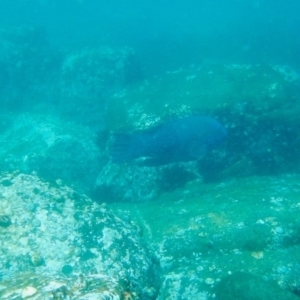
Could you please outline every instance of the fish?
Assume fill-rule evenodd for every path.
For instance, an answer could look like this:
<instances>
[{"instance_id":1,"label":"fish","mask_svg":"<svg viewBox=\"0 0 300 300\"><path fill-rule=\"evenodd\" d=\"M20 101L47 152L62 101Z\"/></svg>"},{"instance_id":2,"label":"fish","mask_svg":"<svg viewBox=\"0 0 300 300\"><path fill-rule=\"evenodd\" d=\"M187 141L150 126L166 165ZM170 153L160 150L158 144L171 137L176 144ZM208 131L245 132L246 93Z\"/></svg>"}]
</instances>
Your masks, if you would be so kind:
<instances>
[{"instance_id":1,"label":"fish","mask_svg":"<svg viewBox=\"0 0 300 300\"><path fill-rule=\"evenodd\" d=\"M187 162L197 160L203 157L209 151L223 142L227 135L226 129L217 121L207 116L195 115L174 119L148 129L136 131L129 133L115 133L113 136L110 152L111 161L116 164L129 163L138 159L139 164L145 166L159 166L177 162Z\"/></svg>"}]
</instances>

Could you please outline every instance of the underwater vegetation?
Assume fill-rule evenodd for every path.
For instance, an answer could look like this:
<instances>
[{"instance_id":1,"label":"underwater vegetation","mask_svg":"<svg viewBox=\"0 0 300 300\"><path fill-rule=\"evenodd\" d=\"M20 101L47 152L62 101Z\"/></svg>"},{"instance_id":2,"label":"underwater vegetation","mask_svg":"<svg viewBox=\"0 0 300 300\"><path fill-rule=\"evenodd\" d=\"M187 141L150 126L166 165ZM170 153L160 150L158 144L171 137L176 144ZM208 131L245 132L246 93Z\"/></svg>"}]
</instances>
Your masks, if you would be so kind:
<instances>
[{"instance_id":1,"label":"underwater vegetation","mask_svg":"<svg viewBox=\"0 0 300 300\"><path fill-rule=\"evenodd\" d=\"M150 241L158 256L164 276L160 290L158 299L165 299L173 297L178 300L182 297L188 299L194 294L201 299L211 299L216 294L219 299L235 299L234 295L238 290L238 295L256 295L257 299L266 299L262 296L269 293L281 296L276 299L296 299L292 292L297 295L299 288L299 254L299 199L298 194L300 190L299 179L299 174L295 175L282 175L277 177L267 176L255 176L214 184L204 184L194 181L179 189L164 194L152 201L141 203L131 210L131 215L134 220L141 220L147 224L145 238ZM124 202L113 205L119 209L129 210L132 204ZM252 282L257 282L252 293ZM237 272L244 272L239 279ZM242 283L240 278L244 278Z\"/></svg>"},{"instance_id":2,"label":"underwater vegetation","mask_svg":"<svg viewBox=\"0 0 300 300\"><path fill-rule=\"evenodd\" d=\"M300 111L299 86L299 79L291 70L286 67L262 65L229 65L207 64L193 70L185 69L166 73L148 80L129 86L111 97L108 103L106 127L108 131L113 133L124 132L133 132L133 135L117 135L117 141L113 150L113 160L126 161L126 155L141 156L139 151L143 152L139 138L147 135L151 136L151 128L159 128L175 119L182 118L196 114L207 115L218 120L225 128L227 132L226 140L222 144L198 159L197 164L179 165L170 164L163 166L158 166L154 171L148 168L138 169L129 164L121 166L106 165L99 174L95 189L101 194L111 189L111 195L117 195L116 200L132 194L129 198L141 200L145 196L145 200L164 191L163 187L175 186L171 184L172 176L163 176L167 174L177 174L178 182L193 180L198 179L207 182L217 182L224 179L249 176L257 174L262 175L278 174L288 172L300 172L300 159L298 150L299 138L299 119L297 115ZM150 142L154 149L157 144Z\"/></svg>"},{"instance_id":3,"label":"underwater vegetation","mask_svg":"<svg viewBox=\"0 0 300 300\"><path fill-rule=\"evenodd\" d=\"M152 260L151 255L141 239L141 234L138 227L129 220L123 220L104 205L98 205L84 195L77 192L58 181L52 184L42 181L36 175L28 175L15 173L2 173L0 177L1 196L0 207L0 226L1 242L0 246L1 268L1 284L0 299L16 299L22 295L22 300L32 296L36 299L68 299L68 297L79 299L123 299L125 294L132 295L132 299L153 299L156 293L157 275L158 266Z\"/></svg>"},{"instance_id":4,"label":"underwater vegetation","mask_svg":"<svg viewBox=\"0 0 300 300\"><path fill-rule=\"evenodd\" d=\"M33 26L0 31L0 99L3 106L0 122L0 213L1 299L25 298L82 299L97 297L101 299L226 299L224 295L250 295L259 297L279 295L283 299L293 299L300 294L299 269L299 182L300 162L299 145L300 83L298 73L287 66L267 64L246 64L206 62L192 68L186 67L144 78L142 65L133 49L126 47L87 47L83 49L51 49L42 30ZM251 290L253 285L260 288L260 292Z\"/></svg>"},{"instance_id":5,"label":"underwater vegetation","mask_svg":"<svg viewBox=\"0 0 300 300\"><path fill-rule=\"evenodd\" d=\"M117 90L140 79L142 75L141 74L135 53L131 48L125 47L121 48L97 47L96 48L86 49L71 53L66 53L60 69L60 87L55 102L55 108L60 110L63 115L67 115L70 120L76 120L93 127L95 131L103 127L103 120L107 105L108 97Z\"/></svg>"}]
</instances>

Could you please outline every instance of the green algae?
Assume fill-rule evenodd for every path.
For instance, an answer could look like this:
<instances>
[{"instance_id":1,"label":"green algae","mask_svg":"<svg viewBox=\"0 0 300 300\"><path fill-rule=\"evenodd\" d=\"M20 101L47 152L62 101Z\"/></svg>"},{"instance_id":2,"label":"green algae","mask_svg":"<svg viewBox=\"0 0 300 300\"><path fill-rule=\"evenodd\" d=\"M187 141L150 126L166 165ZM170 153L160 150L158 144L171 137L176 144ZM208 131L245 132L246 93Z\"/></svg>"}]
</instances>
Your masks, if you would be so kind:
<instances>
[{"instance_id":1,"label":"green algae","mask_svg":"<svg viewBox=\"0 0 300 300\"><path fill-rule=\"evenodd\" d=\"M248 222L270 217L275 214L277 219L279 217L284 220L284 214L279 214L284 209L280 206L283 204L285 209L294 210L297 203L298 195L300 188L297 175L286 176L279 177L251 177L239 179L217 184L203 184L198 181L191 182L184 187L162 195L154 201L145 203L133 204L139 211L143 213L143 217L152 225L154 230L158 232L162 232L162 228L167 227L169 231L172 223L174 228L181 227L188 227L191 218L196 218L198 213L200 219L204 216L213 213L215 217L208 218L208 223L214 227L225 226L229 224L236 224L244 220ZM131 208L132 204L126 203L118 203L113 205Z\"/></svg>"},{"instance_id":2,"label":"green algae","mask_svg":"<svg viewBox=\"0 0 300 300\"><path fill-rule=\"evenodd\" d=\"M293 275L300 259L300 241L298 237L300 230L300 220L299 216L300 204L298 194L300 190L300 175L283 175L276 177L249 177L217 184L204 184L198 181L191 182L183 188L162 195L155 201L135 204L129 203L121 203L109 204L115 209L130 210L130 214L133 220L143 228L145 239L161 258L166 258L168 262L167 272L176 272L184 270L188 272L194 272L202 278L212 278L215 283L228 274L240 271L247 272L261 277L265 276L279 282L282 287L289 289L300 286L299 280Z\"/></svg>"},{"instance_id":3,"label":"green algae","mask_svg":"<svg viewBox=\"0 0 300 300\"><path fill-rule=\"evenodd\" d=\"M178 116L194 113L204 113L208 111L227 109L236 105L246 103L250 103L258 109L271 110L276 108L283 100L286 96L288 83L284 81L284 76L269 66L227 65L223 66L219 65L210 65L199 69L187 70L182 69L172 72L168 72L160 76L128 88L116 94L112 97L108 106L107 120L108 128L112 130L123 129L139 129L144 128L175 115Z\"/></svg>"},{"instance_id":4,"label":"green algae","mask_svg":"<svg viewBox=\"0 0 300 300\"><path fill-rule=\"evenodd\" d=\"M254 300L273 300L271 299L287 300L298 299L297 296L280 288L276 282L262 280L262 279L256 276L242 272L238 272L228 276L221 281L218 285L216 291L217 299L222 300L233 300L237 299Z\"/></svg>"},{"instance_id":5,"label":"green algae","mask_svg":"<svg viewBox=\"0 0 300 300\"><path fill-rule=\"evenodd\" d=\"M211 154L206 155L205 160L200 160L199 169L205 180L218 180L255 175L271 175L300 171L300 155L298 150L300 143L298 135L300 118L298 118L300 112L299 89L299 82L287 80L284 70L278 66L258 65L216 65L210 64L197 69L182 69L172 72L168 72L144 82L133 85L114 95L109 101L106 116L107 132L126 132L148 128L170 119L193 114L202 114L211 116L217 119L228 130L228 136L225 143Z\"/></svg>"},{"instance_id":6,"label":"green algae","mask_svg":"<svg viewBox=\"0 0 300 300\"><path fill-rule=\"evenodd\" d=\"M191 181L184 186L176 186L176 180L171 188L151 202L108 204L115 209L128 210L132 219L143 228L144 239L151 245L162 264L163 276L170 278L198 278L199 289L211 295L213 286L229 274L241 271L274 280L282 287L296 292L300 290L299 267L300 256L299 179L299 175L275 175L299 171L299 154L297 150L300 143L298 136L299 117L299 100L296 96L299 90L297 84L286 81L283 74L269 66L242 66L238 65L220 66L213 65L197 70L179 70L175 72L169 72L161 76L127 89L112 98L108 108L108 129L112 131L144 129L172 117L196 113L215 115L228 130L228 139L223 150L225 155L221 156L225 166L216 172L212 164L218 156L212 155L205 166L217 174L218 183L205 184L199 180ZM270 176L258 176L258 174L270 174Z\"/></svg>"}]
</instances>

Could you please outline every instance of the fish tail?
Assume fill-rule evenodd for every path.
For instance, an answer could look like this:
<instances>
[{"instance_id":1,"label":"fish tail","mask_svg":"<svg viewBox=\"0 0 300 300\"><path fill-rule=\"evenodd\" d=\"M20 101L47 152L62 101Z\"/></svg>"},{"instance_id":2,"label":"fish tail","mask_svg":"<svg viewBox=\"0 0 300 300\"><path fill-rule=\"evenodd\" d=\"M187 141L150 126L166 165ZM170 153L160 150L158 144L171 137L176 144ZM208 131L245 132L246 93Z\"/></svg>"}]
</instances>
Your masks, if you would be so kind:
<instances>
[{"instance_id":1,"label":"fish tail","mask_svg":"<svg viewBox=\"0 0 300 300\"><path fill-rule=\"evenodd\" d=\"M114 134L112 144L110 150L110 155L113 163L122 163L127 162L135 158L134 155L132 145L132 135L128 134L127 134L117 133L119 134Z\"/></svg>"}]
</instances>

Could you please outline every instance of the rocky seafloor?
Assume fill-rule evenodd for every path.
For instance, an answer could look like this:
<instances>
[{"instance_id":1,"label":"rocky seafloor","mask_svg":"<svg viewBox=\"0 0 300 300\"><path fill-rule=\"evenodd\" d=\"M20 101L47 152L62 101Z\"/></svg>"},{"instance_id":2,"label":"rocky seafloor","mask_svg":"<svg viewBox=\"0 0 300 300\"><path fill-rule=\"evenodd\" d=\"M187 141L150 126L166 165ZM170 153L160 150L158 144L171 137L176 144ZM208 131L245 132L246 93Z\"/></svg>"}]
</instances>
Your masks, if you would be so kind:
<instances>
[{"instance_id":1,"label":"rocky seafloor","mask_svg":"<svg viewBox=\"0 0 300 300\"><path fill-rule=\"evenodd\" d=\"M299 198L300 186L299 181L300 175L290 175L258 177L252 177L232 180L217 184L208 184L204 185L200 182L194 182L181 189L164 195L152 202L131 204L127 203L115 203L114 208L124 210L130 210L133 218L144 225L145 232L144 236L154 248L161 265L163 276L158 299L290 299L297 298L295 294L299 295L299 252L300 243L299 234L299 213L300 205ZM267 298L265 290L269 291L269 286L273 286L271 294ZM228 281L232 274L232 281L229 286L221 282ZM244 284L244 289L236 290L238 284Z\"/></svg>"},{"instance_id":2,"label":"rocky seafloor","mask_svg":"<svg viewBox=\"0 0 300 300\"><path fill-rule=\"evenodd\" d=\"M119 202L107 204L98 204L81 194L63 185L61 181L52 184L42 181L35 175L26 175L15 172L1 174L0 231L1 282L0 289L1 299L226 299L296 299L300 289L299 273L300 245L299 233L300 227L299 210L300 176L296 174L238 179L216 184L205 184L195 181L182 188L165 194L153 201L133 203L129 202Z\"/></svg>"},{"instance_id":3,"label":"rocky seafloor","mask_svg":"<svg viewBox=\"0 0 300 300\"><path fill-rule=\"evenodd\" d=\"M84 196L65 186L59 180L54 184L43 182L35 175L3 173L0 180L1 187L0 218L1 244L0 248L1 264L1 280L0 295L1 299L122 299L128 297L134 299L152 299L156 293L157 283L157 272L158 266L142 240L139 227L133 223L127 215L118 216L111 211L105 204L99 205Z\"/></svg>"},{"instance_id":4,"label":"rocky seafloor","mask_svg":"<svg viewBox=\"0 0 300 300\"><path fill-rule=\"evenodd\" d=\"M252 65L214 62L167 72L151 78L144 78L133 50L125 47L116 49L105 47L72 51L58 51L47 47L39 30L28 27L0 33L0 78L3 83L0 88L0 100L3 108L0 120L0 299L139 299L143 300L228 299L297 299L300 295L299 235L300 231L300 180L299 130L300 94L299 75L292 67L274 64ZM113 165L108 154L111 133L147 129L171 119L191 114L203 114L215 118L227 128L228 137L225 143L196 162L178 163L157 167L143 167L133 164Z\"/></svg>"}]
</instances>

